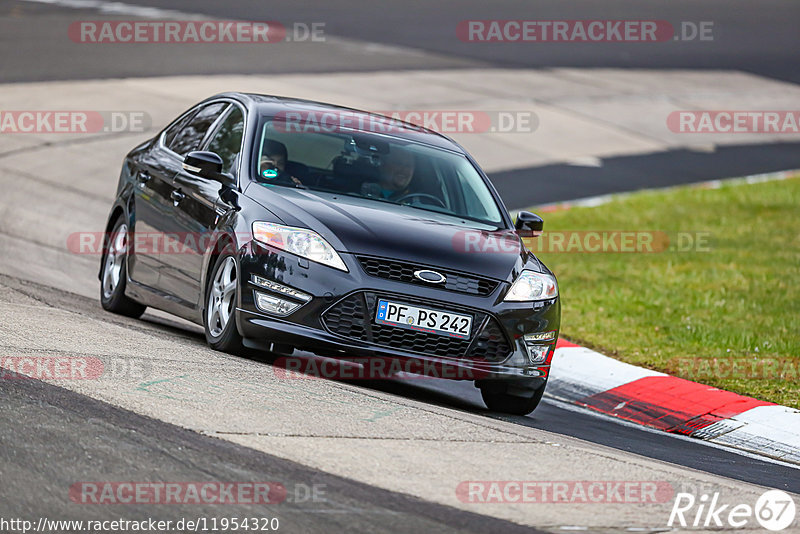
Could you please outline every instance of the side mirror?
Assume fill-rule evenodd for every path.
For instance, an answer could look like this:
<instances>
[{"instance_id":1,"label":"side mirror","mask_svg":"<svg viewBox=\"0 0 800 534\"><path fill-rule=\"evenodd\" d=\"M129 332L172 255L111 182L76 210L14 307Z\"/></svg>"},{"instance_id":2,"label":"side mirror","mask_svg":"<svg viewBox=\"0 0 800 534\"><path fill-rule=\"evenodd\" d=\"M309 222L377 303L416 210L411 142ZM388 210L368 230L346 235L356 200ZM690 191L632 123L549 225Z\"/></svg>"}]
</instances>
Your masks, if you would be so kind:
<instances>
[{"instance_id":1,"label":"side mirror","mask_svg":"<svg viewBox=\"0 0 800 534\"><path fill-rule=\"evenodd\" d=\"M182 165L184 170L193 175L219 182L224 185L230 186L235 183L235 178L230 174L222 172L223 160L219 155L213 152L205 151L194 151L187 154Z\"/></svg>"},{"instance_id":2,"label":"side mirror","mask_svg":"<svg viewBox=\"0 0 800 534\"><path fill-rule=\"evenodd\" d=\"M515 222L515 226L518 231L525 230L531 232L533 237L539 236L543 231L543 219L537 215L533 213L525 211L520 211Z\"/></svg>"}]
</instances>

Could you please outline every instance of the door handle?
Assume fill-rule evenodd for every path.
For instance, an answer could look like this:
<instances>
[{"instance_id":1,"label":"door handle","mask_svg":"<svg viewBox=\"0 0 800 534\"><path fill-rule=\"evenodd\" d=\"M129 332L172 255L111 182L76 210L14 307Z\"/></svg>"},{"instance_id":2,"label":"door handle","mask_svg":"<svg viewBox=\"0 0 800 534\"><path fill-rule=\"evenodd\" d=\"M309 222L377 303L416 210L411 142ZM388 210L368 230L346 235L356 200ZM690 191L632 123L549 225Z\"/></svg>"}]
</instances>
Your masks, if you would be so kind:
<instances>
[{"instance_id":1,"label":"door handle","mask_svg":"<svg viewBox=\"0 0 800 534\"><path fill-rule=\"evenodd\" d=\"M185 198L185 194L184 194L178 190L173 190L170 195L171 198L176 206Z\"/></svg>"}]
</instances>

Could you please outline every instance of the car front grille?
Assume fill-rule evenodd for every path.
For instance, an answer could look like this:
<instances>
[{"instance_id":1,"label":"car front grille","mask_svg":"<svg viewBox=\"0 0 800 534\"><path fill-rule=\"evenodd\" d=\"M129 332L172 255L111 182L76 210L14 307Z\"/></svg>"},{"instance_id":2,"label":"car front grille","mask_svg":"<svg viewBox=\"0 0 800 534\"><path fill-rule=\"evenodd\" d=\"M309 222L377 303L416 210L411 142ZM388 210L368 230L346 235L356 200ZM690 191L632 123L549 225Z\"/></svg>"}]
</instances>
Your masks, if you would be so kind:
<instances>
[{"instance_id":1,"label":"car front grille","mask_svg":"<svg viewBox=\"0 0 800 534\"><path fill-rule=\"evenodd\" d=\"M372 276L407 283L422 284L428 287L436 288L476 295L486 296L492 293L498 285L497 281L485 278L427 266L368 256L358 255L357 258L365 272ZM446 277L445 283L440 286L425 283L417 279L414 275L414 271L432 269Z\"/></svg>"},{"instance_id":2,"label":"car front grille","mask_svg":"<svg viewBox=\"0 0 800 534\"><path fill-rule=\"evenodd\" d=\"M493 362L501 362L509 356L511 347L496 319L482 312L466 312L473 316L473 331L471 339L462 339L379 324L373 321L376 314L378 296L371 292L357 292L344 298L323 313L322 321L326 329L332 333L348 338L389 348L415 353L446 358L479 360ZM432 305L402 296L399 300L440 309L442 305Z\"/></svg>"}]
</instances>

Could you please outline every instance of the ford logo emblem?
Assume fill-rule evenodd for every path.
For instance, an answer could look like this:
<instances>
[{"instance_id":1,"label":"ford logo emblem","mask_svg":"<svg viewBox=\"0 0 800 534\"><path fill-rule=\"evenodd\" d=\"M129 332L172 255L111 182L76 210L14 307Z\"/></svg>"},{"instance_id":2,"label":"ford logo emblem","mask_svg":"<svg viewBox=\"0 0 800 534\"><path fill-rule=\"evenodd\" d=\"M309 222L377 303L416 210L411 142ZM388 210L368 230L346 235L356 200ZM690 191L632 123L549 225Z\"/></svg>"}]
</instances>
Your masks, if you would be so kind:
<instances>
[{"instance_id":1,"label":"ford logo emblem","mask_svg":"<svg viewBox=\"0 0 800 534\"><path fill-rule=\"evenodd\" d=\"M446 277L440 273L430 270L419 270L414 272L414 276L418 279L425 282L435 284L441 284L446 282Z\"/></svg>"}]
</instances>

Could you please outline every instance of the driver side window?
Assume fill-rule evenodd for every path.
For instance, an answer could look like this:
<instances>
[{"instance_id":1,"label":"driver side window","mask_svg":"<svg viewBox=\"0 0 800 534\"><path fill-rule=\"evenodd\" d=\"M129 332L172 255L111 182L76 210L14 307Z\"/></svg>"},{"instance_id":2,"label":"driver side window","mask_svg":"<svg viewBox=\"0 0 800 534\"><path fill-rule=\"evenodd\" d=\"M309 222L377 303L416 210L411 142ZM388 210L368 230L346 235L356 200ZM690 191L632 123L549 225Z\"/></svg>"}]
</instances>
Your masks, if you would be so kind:
<instances>
[{"instance_id":1,"label":"driver side window","mask_svg":"<svg viewBox=\"0 0 800 534\"><path fill-rule=\"evenodd\" d=\"M232 105L229 113L213 136L207 150L218 154L223 159L223 172L236 174L238 159L241 149L244 126L244 117L242 112L238 106Z\"/></svg>"}]
</instances>

